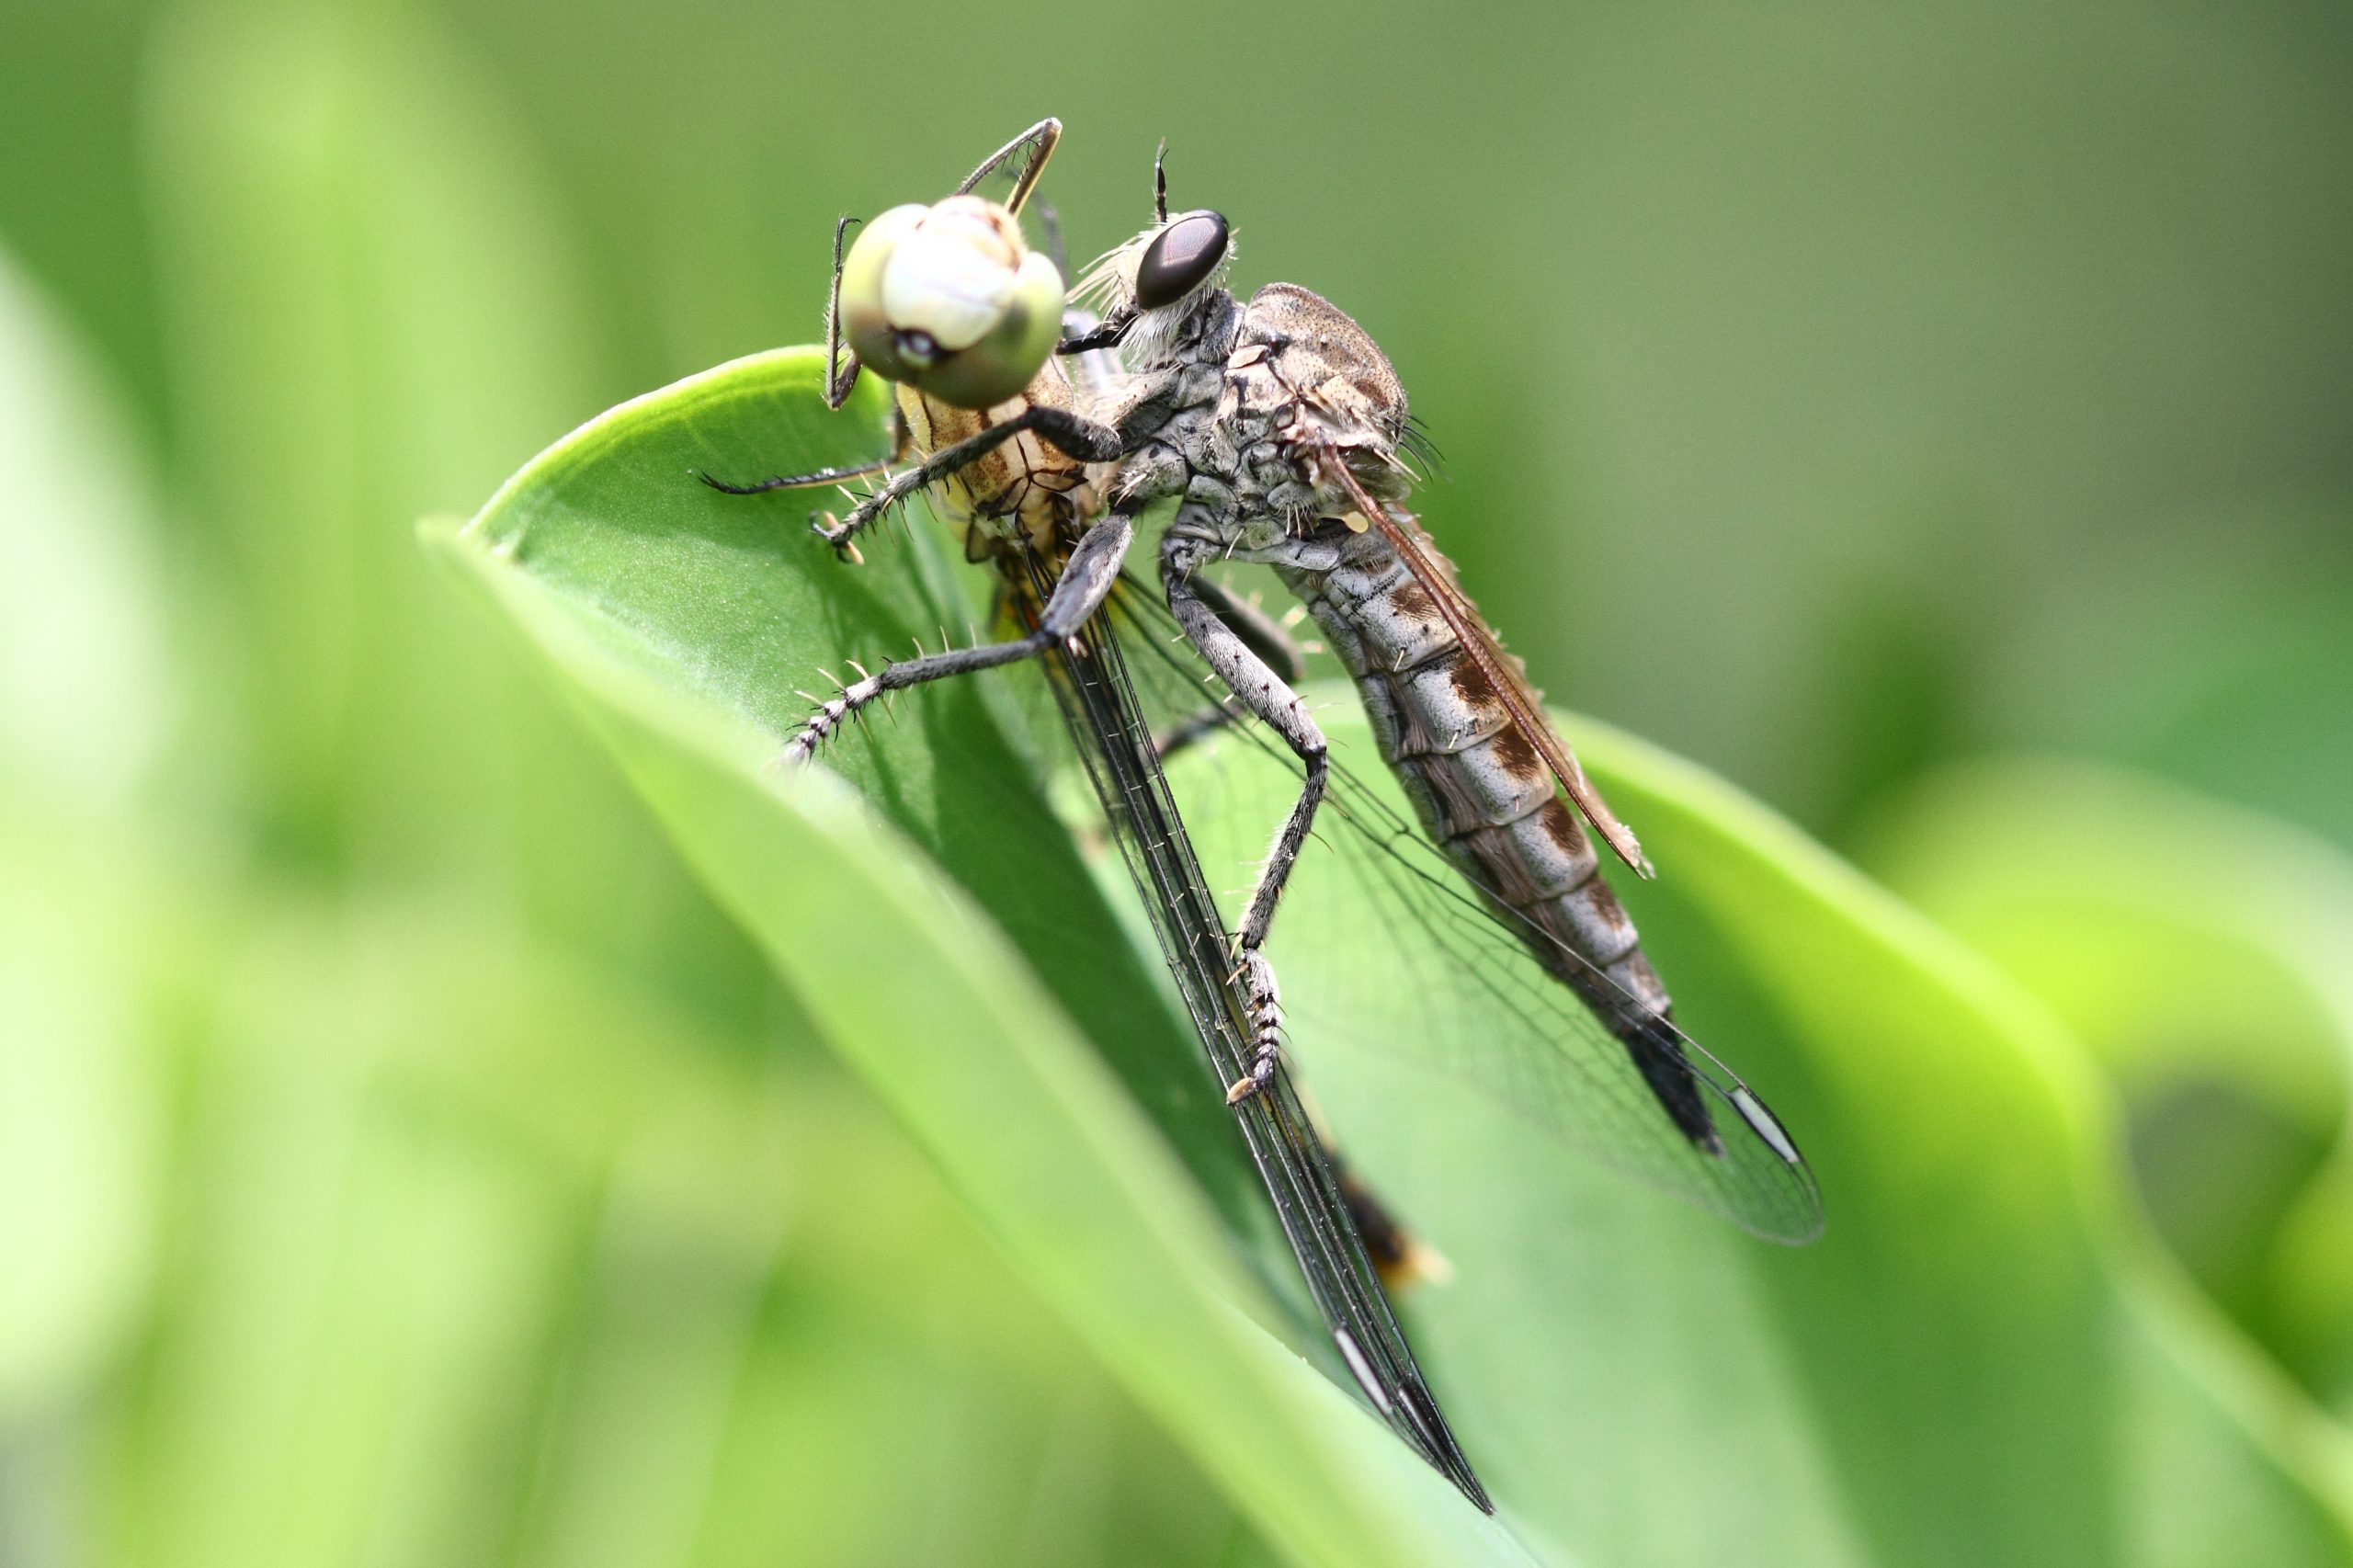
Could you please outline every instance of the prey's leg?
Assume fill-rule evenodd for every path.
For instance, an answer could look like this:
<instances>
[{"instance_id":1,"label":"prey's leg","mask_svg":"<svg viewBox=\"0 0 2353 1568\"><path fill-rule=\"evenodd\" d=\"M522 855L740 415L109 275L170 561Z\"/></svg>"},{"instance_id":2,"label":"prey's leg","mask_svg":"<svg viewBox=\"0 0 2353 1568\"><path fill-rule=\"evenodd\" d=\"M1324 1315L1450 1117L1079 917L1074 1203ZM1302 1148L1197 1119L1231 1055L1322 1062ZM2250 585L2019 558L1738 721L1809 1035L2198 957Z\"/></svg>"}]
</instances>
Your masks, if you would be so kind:
<instances>
[{"instance_id":1,"label":"prey's leg","mask_svg":"<svg viewBox=\"0 0 2353 1568\"><path fill-rule=\"evenodd\" d=\"M838 219L835 232L833 265L825 317L827 377L824 397L829 409L841 409L857 382L861 367L855 355L844 356L839 330L839 296L843 271L846 233L858 220L846 216Z\"/></svg>"},{"instance_id":2,"label":"prey's leg","mask_svg":"<svg viewBox=\"0 0 2353 1568\"><path fill-rule=\"evenodd\" d=\"M891 417L892 447L891 453L868 462L828 468L800 474L771 476L758 481L741 484L718 480L707 472L698 475L704 484L728 494L757 494L782 489L809 487L833 483L881 472L904 458L909 445L909 433L904 418L894 405Z\"/></svg>"},{"instance_id":3,"label":"prey's leg","mask_svg":"<svg viewBox=\"0 0 2353 1568\"><path fill-rule=\"evenodd\" d=\"M813 529L839 551L847 548L858 535L894 506L925 488L949 476L1024 431L1033 431L1062 452L1086 462L1110 462L1124 455L1124 439L1113 427L1055 407L1030 404L1018 415L931 455L919 464L898 474L836 522L828 517L812 519Z\"/></svg>"},{"instance_id":4,"label":"prey's leg","mask_svg":"<svg viewBox=\"0 0 2353 1568\"><path fill-rule=\"evenodd\" d=\"M1196 575L1188 585L1210 610L1285 682L1296 683L1305 676L1305 654L1286 630L1251 601L1238 597L1213 578ZM1174 724L1154 737L1155 749L1164 761L1238 720L1241 714L1222 704L1212 704Z\"/></svg>"},{"instance_id":5,"label":"prey's leg","mask_svg":"<svg viewBox=\"0 0 2353 1568\"><path fill-rule=\"evenodd\" d=\"M758 481L739 484L719 480L707 473L698 475L707 486L726 494L741 495L763 494L780 489L810 487L872 475L888 470L896 454L861 463L824 469L800 474L770 476Z\"/></svg>"},{"instance_id":6,"label":"prey's leg","mask_svg":"<svg viewBox=\"0 0 2353 1568\"><path fill-rule=\"evenodd\" d=\"M1245 711L1267 723L1299 756L1306 771L1302 792L1271 846L1266 865L1245 907L1237 938L1237 951L1255 989L1263 981L1270 1007L1276 1006L1271 971L1261 953L1276 906L1305 840L1325 788L1328 770L1326 741L1293 689L1201 597L1193 574L1203 555L1199 544L1172 535L1164 542L1162 570L1167 600L1188 639L1232 689ZM1256 1039L1248 1077L1229 1088L1230 1104L1265 1087L1276 1070L1279 1042L1270 1032Z\"/></svg>"},{"instance_id":7,"label":"prey's leg","mask_svg":"<svg viewBox=\"0 0 2353 1568\"><path fill-rule=\"evenodd\" d=\"M1070 276L1069 258L1057 209L1050 202L1040 201L1038 206L1038 220L1046 240L1047 253L1060 275L1068 279Z\"/></svg>"},{"instance_id":8,"label":"prey's leg","mask_svg":"<svg viewBox=\"0 0 2353 1568\"><path fill-rule=\"evenodd\" d=\"M826 370L824 396L828 408L840 410L856 384L862 367L855 356L844 353L839 326L839 299L847 231L858 221L846 216L838 220L835 233L832 277L825 315ZM834 483L881 472L904 453L907 437L904 423L893 407L894 447L892 455L870 463L826 469L798 475L778 475L743 485L722 482L706 473L699 475L707 485L728 494L745 494Z\"/></svg>"},{"instance_id":9,"label":"prey's leg","mask_svg":"<svg viewBox=\"0 0 2353 1568\"><path fill-rule=\"evenodd\" d=\"M1117 509L1093 524L1073 550L1032 632L1019 639L921 656L893 664L843 688L835 698L824 703L785 746L783 756L786 762L803 762L849 718L886 693L949 676L995 667L1037 655L1074 634L1099 609L1119 576L1120 563L1133 538L1134 512Z\"/></svg>"}]
</instances>

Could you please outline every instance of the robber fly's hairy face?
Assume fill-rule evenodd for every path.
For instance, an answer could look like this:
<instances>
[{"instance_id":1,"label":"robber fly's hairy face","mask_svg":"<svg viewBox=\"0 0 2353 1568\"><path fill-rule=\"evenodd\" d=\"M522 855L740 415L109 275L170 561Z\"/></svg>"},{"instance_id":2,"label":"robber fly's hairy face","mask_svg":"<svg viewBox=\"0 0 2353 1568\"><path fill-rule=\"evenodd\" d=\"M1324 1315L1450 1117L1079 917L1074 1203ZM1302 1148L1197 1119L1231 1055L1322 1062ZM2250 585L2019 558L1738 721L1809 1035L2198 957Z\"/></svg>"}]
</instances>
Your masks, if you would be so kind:
<instances>
[{"instance_id":1,"label":"robber fly's hairy face","mask_svg":"<svg viewBox=\"0 0 2353 1568\"><path fill-rule=\"evenodd\" d=\"M1211 210L1196 210L1163 219L1098 261L1081 285L1080 294L1093 302L1108 321L1129 323L1122 340L1138 364L1159 363L1204 302L1220 291L1233 255L1233 233L1224 216Z\"/></svg>"},{"instance_id":2,"label":"robber fly's hairy face","mask_svg":"<svg viewBox=\"0 0 2353 1568\"><path fill-rule=\"evenodd\" d=\"M1062 331L1064 282L1050 257L1027 248L1017 221L1002 206L974 196L958 195L930 205L908 204L887 210L864 227L843 262L839 307L844 335L861 361L879 374L956 406L983 410L1006 402L1027 387L1053 352Z\"/></svg>"}]
</instances>

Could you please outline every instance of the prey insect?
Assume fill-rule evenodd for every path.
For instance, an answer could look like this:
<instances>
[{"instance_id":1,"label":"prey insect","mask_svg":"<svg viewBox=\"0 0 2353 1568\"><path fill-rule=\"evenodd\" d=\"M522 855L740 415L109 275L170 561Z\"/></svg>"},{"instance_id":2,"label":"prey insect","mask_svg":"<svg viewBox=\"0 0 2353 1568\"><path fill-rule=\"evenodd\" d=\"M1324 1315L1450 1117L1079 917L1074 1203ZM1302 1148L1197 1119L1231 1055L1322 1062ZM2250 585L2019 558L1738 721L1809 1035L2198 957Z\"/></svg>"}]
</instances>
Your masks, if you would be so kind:
<instances>
[{"instance_id":1,"label":"prey insect","mask_svg":"<svg viewBox=\"0 0 2353 1568\"><path fill-rule=\"evenodd\" d=\"M1272 968L1254 944L1237 951L1209 890L1165 778L1108 608L1134 593L1120 575L1144 494L1103 505L1125 444L1117 432L1085 416L1054 349L1063 329L1060 270L1023 244L1017 219L1061 134L1050 119L998 150L945 201L884 212L845 255L846 222L836 230L827 328L827 403L839 408L865 366L896 383L893 454L886 463L713 486L740 494L826 483L903 464L842 522L820 514L813 529L853 560L857 535L898 503L926 490L972 560L997 567L1001 617L1018 636L896 663L839 689L787 744L787 756L807 759L852 716L888 691L1041 655L1070 732L1210 1062L1234 1103L1242 1136L1341 1361L1390 1426L1483 1510L1492 1506L1416 1365L1366 1244L1397 1245L1387 1216L1341 1173L1289 1080L1262 1070L1279 1055L1280 1012ZM1088 402L1119 395L1123 368L1100 350L1075 358ZM972 194L991 176L1009 170L1013 190L1002 204Z\"/></svg>"}]
</instances>

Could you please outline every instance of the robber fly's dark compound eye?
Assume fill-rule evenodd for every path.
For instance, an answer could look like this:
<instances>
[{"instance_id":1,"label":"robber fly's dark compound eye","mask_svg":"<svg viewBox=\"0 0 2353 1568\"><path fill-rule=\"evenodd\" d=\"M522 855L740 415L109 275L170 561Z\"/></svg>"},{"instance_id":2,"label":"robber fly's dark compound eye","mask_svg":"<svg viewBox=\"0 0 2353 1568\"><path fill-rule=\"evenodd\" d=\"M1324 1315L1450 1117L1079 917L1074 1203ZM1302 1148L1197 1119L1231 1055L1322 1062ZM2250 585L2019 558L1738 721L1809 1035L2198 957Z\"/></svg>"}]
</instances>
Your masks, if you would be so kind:
<instances>
[{"instance_id":1,"label":"robber fly's dark compound eye","mask_svg":"<svg viewBox=\"0 0 2353 1568\"><path fill-rule=\"evenodd\" d=\"M1134 301L1139 309L1151 310L1175 303L1207 280L1225 257L1230 232L1225 219L1215 211L1200 210L1183 214L1169 223L1149 243L1137 267Z\"/></svg>"}]
</instances>

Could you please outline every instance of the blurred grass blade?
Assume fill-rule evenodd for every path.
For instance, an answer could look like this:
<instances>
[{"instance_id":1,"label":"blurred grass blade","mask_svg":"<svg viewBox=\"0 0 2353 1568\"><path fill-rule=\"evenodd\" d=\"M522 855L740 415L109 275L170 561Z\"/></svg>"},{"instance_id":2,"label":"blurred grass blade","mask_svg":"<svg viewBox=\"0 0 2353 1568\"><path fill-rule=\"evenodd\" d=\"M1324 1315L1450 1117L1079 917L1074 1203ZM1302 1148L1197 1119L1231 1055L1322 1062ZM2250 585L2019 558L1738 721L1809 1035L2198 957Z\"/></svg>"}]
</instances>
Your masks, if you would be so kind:
<instances>
[{"instance_id":1,"label":"blurred grass blade","mask_svg":"<svg viewBox=\"0 0 2353 1568\"><path fill-rule=\"evenodd\" d=\"M2347 1079L2353 1076L2353 863L2328 843L2286 824L2131 772L2085 762L2020 759L1959 766L1927 780L1880 826L1876 854L1895 883L2047 1003L2094 1049L2135 1110L2135 1162L2159 1227L2202 1287L2303 1384L2346 1417L2353 1403L2353 1136L2348 1136Z\"/></svg>"},{"instance_id":2,"label":"blurred grass blade","mask_svg":"<svg viewBox=\"0 0 2353 1568\"><path fill-rule=\"evenodd\" d=\"M67 1501L38 1479L68 1450L67 1420L134 1339L142 1298L153 1287L165 1088L150 1052L153 878L141 806L180 697L166 652L144 460L93 359L0 248L0 1496L24 1498L20 1517L0 1505L0 1540L63 1529Z\"/></svg>"},{"instance_id":3,"label":"blurred grass blade","mask_svg":"<svg viewBox=\"0 0 2353 1568\"><path fill-rule=\"evenodd\" d=\"M192 583L213 594L197 646L210 705L198 731L265 858L305 874L383 873L503 897L623 965L654 969L674 943L726 951L725 940L575 733L517 691L484 634L415 556L411 526L421 512L471 506L514 460L597 407L603 338L570 249L567 217L503 104L430 17L404 6L250 5L239 0L182 0L158 15L151 52L146 130L163 321L172 368L171 436Z\"/></svg>"},{"instance_id":4,"label":"blurred grass blade","mask_svg":"<svg viewBox=\"0 0 2353 1568\"><path fill-rule=\"evenodd\" d=\"M5 250L0 248L0 799L82 816L123 809L159 756L180 698L165 645L164 599L155 561L154 504L146 481L147 460L90 362Z\"/></svg>"}]
</instances>

